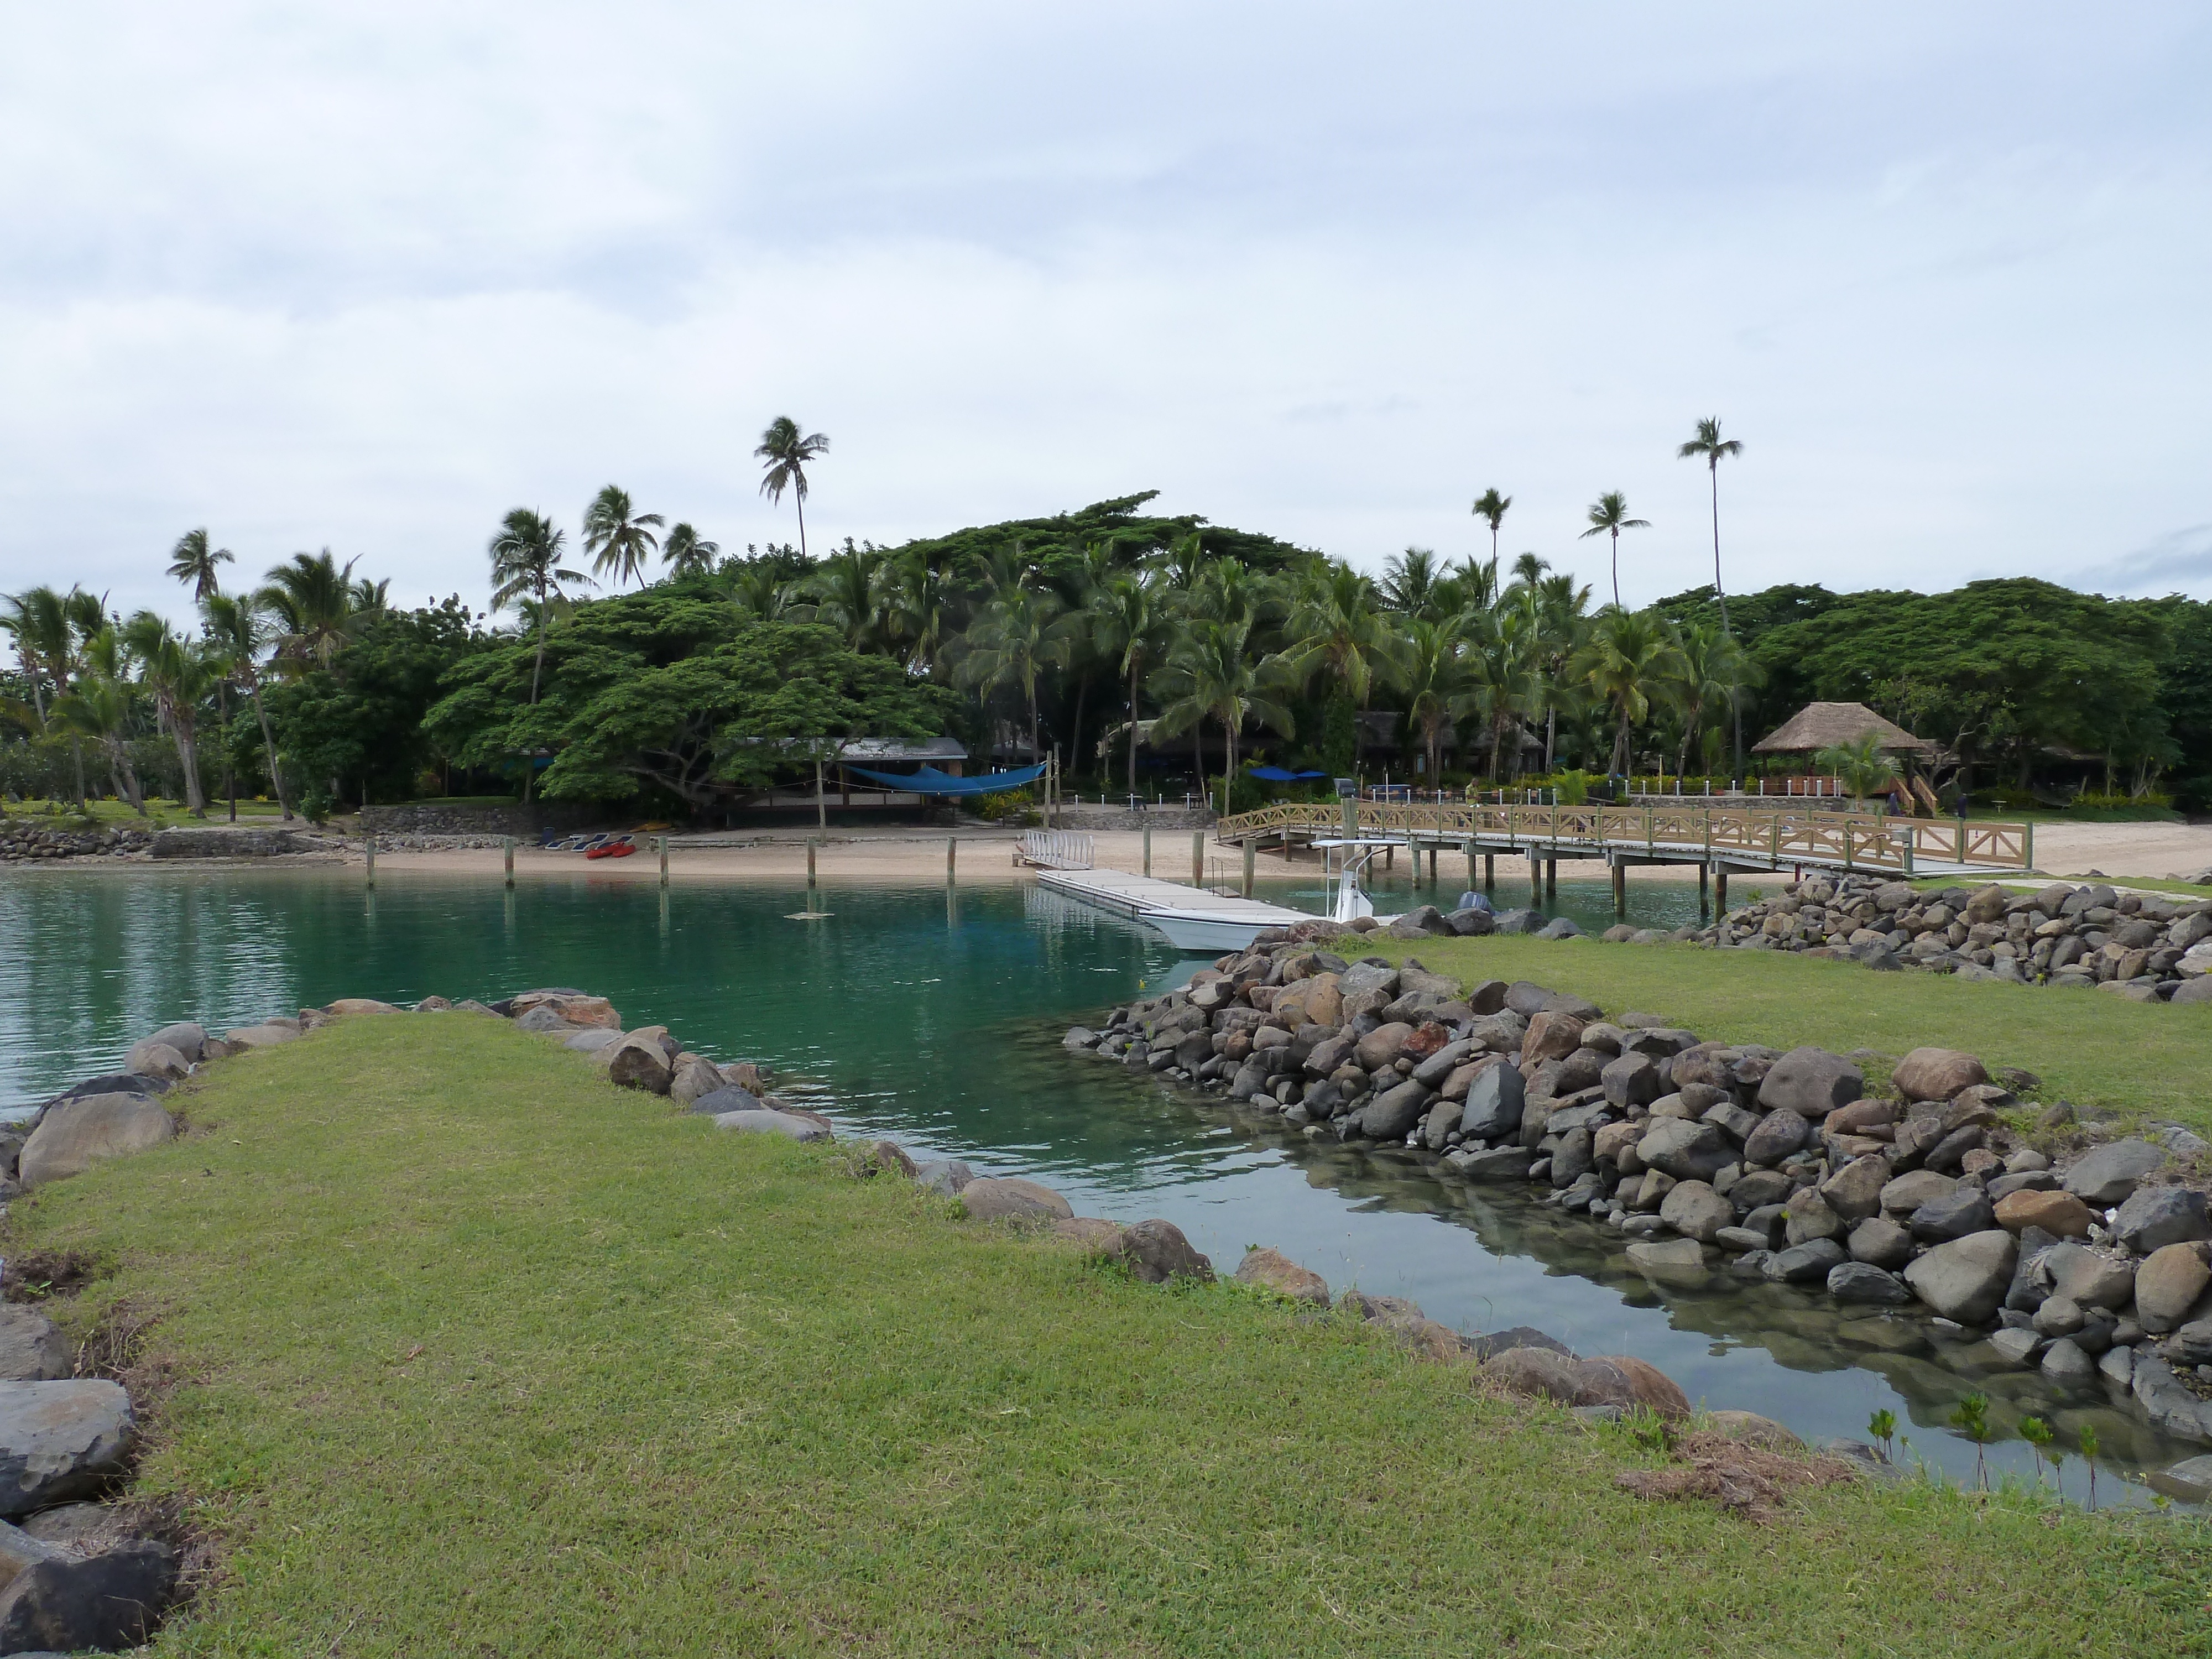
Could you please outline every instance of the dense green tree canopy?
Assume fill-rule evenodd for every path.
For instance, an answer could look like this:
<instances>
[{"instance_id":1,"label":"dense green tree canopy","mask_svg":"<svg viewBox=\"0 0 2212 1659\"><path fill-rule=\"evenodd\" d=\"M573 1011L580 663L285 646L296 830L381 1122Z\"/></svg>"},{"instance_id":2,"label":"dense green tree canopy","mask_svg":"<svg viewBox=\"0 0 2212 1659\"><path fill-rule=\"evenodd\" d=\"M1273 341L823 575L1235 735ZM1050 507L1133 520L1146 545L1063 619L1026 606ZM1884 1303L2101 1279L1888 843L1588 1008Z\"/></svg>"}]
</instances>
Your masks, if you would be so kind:
<instances>
[{"instance_id":1,"label":"dense green tree canopy","mask_svg":"<svg viewBox=\"0 0 2212 1659\"><path fill-rule=\"evenodd\" d=\"M527 702L536 647L526 640L502 643L465 659L449 678L447 695L428 714L426 729L466 764L512 769L526 755L551 755L541 787L549 798L618 799L656 792L696 809L791 773L794 765L833 755L837 739L865 736L925 738L942 732L952 697L941 689L913 678L893 659L851 650L829 625L757 620L704 582L687 580L583 605L548 641L538 702Z\"/></svg>"}]
</instances>

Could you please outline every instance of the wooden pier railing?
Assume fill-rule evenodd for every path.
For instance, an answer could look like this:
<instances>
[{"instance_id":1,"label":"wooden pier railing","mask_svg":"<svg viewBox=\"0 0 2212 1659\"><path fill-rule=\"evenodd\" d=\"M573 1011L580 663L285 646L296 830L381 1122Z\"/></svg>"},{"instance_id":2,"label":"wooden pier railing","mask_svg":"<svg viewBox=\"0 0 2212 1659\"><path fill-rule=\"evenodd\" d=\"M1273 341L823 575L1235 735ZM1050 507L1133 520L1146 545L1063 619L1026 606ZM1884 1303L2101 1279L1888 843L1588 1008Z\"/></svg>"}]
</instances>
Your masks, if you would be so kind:
<instances>
[{"instance_id":1,"label":"wooden pier railing","mask_svg":"<svg viewBox=\"0 0 2212 1659\"><path fill-rule=\"evenodd\" d=\"M1705 805L1686 798L1679 805L1553 806L1474 804L1281 804L1223 818L1215 826L1215 840L1314 839L1347 834L1404 835L1420 841L1478 842L1488 851L1568 848L1594 856L1619 852L1655 857L1722 859L1775 866L1802 863L1911 874L1923 865L2023 872L2033 866L2032 824L1919 820L1851 811Z\"/></svg>"}]
</instances>

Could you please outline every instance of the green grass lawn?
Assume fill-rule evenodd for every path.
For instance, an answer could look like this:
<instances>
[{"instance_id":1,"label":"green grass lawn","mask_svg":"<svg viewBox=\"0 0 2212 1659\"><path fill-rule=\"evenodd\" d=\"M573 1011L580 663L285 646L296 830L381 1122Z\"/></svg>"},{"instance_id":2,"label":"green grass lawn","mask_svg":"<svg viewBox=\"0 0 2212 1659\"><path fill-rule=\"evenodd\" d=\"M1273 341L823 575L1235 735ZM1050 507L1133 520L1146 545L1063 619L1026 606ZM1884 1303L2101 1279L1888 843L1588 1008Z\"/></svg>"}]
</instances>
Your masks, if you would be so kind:
<instances>
[{"instance_id":1,"label":"green grass lawn","mask_svg":"<svg viewBox=\"0 0 2212 1659\"><path fill-rule=\"evenodd\" d=\"M141 1488L185 1498L225 1542L228 1571L155 1649L169 1655L1175 1655L2182 1653L2203 1638L2204 1532L2195 1520L2057 1514L2026 1498L1857 1483L1805 1497L1776 1528L1616 1492L1615 1473L1657 1460L1621 1430L1585 1431L1559 1412L1486 1398L1468 1367L1422 1363L1343 1320L1306 1321L1237 1286L1146 1288L1055 1247L962 1221L901 1180L854 1181L833 1150L720 1133L661 1100L609 1087L583 1059L495 1022L452 1014L362 1018L221 1066L182 1097L194 1133L15 1204L9 1245L92 1250L115 1267L70 1311L82 1322L118 1297L161 1312L149 1345L176 1376ZM1681 959L1621 951L1613 975L1675 974Z\"/></svg>"},{"instance_id":2,"label":"green grass lawn","mask_svg":"<svg viewBox=\"0 0 2212 1659\"><path fill-rule=\"evenodd\" d=\"M211 800L204 818L193 819L182 803L149 797L144 817L126 803L112 797L88 800L85 813L80 814L73 803L35 799L5 805L0 811L5 817L75 830L83 828L88 817L96 827L167 828L179 825L222 824L229 822L228 798ZM236 805L240 824L279 823L281 808L274 800L263 801L241 797Z\"/></svg>"},{"instance_id":3,"label":"green grass lawn","mask_svg":"<svg viewBox=\"0 0 2212 1659\"><path fill-rule=\"evenodd\" d=\"M1976 982L1917 971L1875 972L1855 964L1784 952L1549 941L1518 935L1407 943L1369 936L1363 951L1398 961L1412 954L1430 969L1468 979L1526 979L1589 998L1608 1012L1654 1013L1710 1039L1792 1047L1808 1043L1842 1053L1865 1047L1896 1057L1923 1045L1972 1051L1990 1066L2021 1066L2043 1079L2036 1100L2061 1100L2126 1122L2144 1115L2180 1121L2211 1137L2212 1005L2136 1004L2105 992Z\"/></svg>"}]
</instances>

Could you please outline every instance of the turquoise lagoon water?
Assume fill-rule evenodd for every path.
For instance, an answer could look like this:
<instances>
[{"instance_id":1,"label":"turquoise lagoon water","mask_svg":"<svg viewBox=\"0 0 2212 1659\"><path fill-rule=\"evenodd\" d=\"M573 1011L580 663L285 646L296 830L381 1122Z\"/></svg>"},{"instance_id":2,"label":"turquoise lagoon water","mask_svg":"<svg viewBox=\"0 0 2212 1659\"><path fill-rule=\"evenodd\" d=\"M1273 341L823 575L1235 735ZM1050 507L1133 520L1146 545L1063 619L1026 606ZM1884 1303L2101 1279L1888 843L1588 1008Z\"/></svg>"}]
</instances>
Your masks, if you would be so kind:
<instances>
[{"instance_id":1,"label":"turquoise lagoon water","mask_svg":"<svg viewBox=\"0 0 2212 1659\"><path fill-rule=\"evenodd\" d=\"M1467 1330L1534 1324L1584 1352L1630 1352L1658 1364L1705 1404L1762 1412L1807 1437L1864 1436L1869 1413L1887 1406L1929 1463L1971 1474L1973 1452L1943 1425L1960 1396L1982 1387L2005 1425L2028 1411L2057 1417L2063 1444L2092 1422L2119 1468L2160 1467L2191 1453L2098 1400L2055 1401L2033 1376L1977 1370L1972 1348L1944 1351L1911 1328L1893 1353L1844 1340L1826 1299L1765 1285L1661 1296L1628 1267L1617 1235L1537 1202L1520 1188L1438 1180L1403 1152L1314 1142L1260 1117L1061 1049L1064 1029L1129 997L1176 983L1198 965L1148 931L1031 886L957 889L826 884L811 902L826 918L791 921L810 901L799 883L652 884L585 876L529 881L510 894L495 880L386 873L372 891L354 871L13 872L0 879L0 1107L21 1110L118 1060L137 1035L179 1017L220 1028L352 994L408 1003L429 994L489 999L533 985L576 985L608 995L633 1023L660 1023L718 1059L757 1059L823 1088L838 1122L992 1171L1030 1173L1066 1192L1081 1213L1171 1218L1225 1269L1252 1243L1270 1243L1342 1286L1413 1297L1432 1316ZM1694 884L1632 884L1631 921L1665 927L1697 918ZM1613 921L1607 887L1563 884L1556 909L1595 929ZM1379 885L1380 908L1457 894L1455 874L1434 895L1402 868ZM1321 884L1292 878L1262 890L1275 901L1317 910ZM2032 1462L2016 1440L1993 1449L1999 1467L2025 1475ZM1500 876L1500 908L1528 893ZM1571 951L1563 947L1560 981L1571 989Z\"/></svg>"}]
</instances>

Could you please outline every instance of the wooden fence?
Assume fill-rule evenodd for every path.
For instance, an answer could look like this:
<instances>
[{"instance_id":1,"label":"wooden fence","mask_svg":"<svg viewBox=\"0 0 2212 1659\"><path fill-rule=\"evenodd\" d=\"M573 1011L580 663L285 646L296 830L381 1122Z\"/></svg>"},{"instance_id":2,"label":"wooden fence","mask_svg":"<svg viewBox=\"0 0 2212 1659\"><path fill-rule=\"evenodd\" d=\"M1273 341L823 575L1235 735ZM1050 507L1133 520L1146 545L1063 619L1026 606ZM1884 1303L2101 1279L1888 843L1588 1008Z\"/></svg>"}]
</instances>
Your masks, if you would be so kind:
<instances>
[{"instance_id":1,"label":"wooden fence","mask_svg":"<svg viewBox=\"0 0 2212 1659\"><path fill-rule=\"evenodd\" d=\"M2028 824L1921 820L1857 813L1774 808L1708 806L1686 798L1680 805L1551 806L1473 804L1281 804L1224 818L1214 828L1217 841L1316 839L1335 835L1382 834L1443 842L1475 841L1514 850L1568 848L1597 856L1613 853L1757 862L1771 867L1798 863L1913 873L1922 865L2025 871L2033 865L2033 830Z\"/></svg>"}]
</instances>

